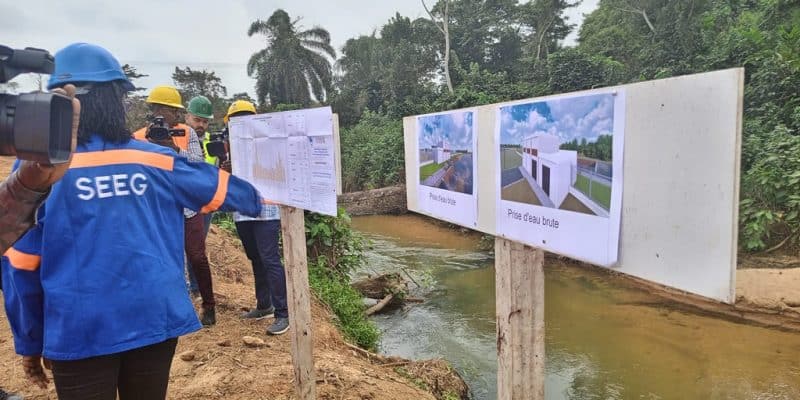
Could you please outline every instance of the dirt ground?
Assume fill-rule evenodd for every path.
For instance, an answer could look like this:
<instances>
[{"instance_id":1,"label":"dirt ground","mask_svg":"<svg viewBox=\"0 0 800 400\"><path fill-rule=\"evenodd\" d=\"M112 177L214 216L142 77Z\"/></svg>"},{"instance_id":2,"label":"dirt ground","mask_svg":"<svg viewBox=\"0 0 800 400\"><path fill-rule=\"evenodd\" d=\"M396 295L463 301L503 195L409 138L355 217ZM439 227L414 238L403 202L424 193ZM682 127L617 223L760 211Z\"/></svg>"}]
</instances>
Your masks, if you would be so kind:
<instances>
[{"instance_id":1,"label":"dirt ground","mask_svg":"<svg viewBox=\"0 0 800 400\"><path fill-rule=\"evenodd\" d=\"M754 307L777 311L796 312L800 317L800 256L786 254L744 256L740 255L737 276L736 286L737 304L742 303Z\"/></svg>"},{"instance_id":2,"label":"dirt ground","mask_svg":"<svg viewBox=\"0 0 800 400\"><path fill-rule=\"evenodd\" d=\"M207 243L214 281L214 289L217 299L217 325L180 338L170 377L169 399L271 399L294 399L293 372L290 349L291 341L289 334L274 337L265 334L265 329L272 319L257 321L245 321L238 318L241 312L254 304L254 289L251 269L237 238L213 226ZM410 363L406 360L376 356L348 346L333 324L332 314L315 300L312 305L317 394L318 399L434 399L447 391L467 390L462 381L456 379L447 364L440 360L423 361ZM49 390L41 390L28 384L23 375L20 359L14 352L11 332L3 311L0 318L0 387L8 391L24 394L25 399L57 399L52 383ZM259 338L267 342L263 348L250 348L242 342L245 335ZM0 175L4 176L10 165L8 160L0 159ZM180 358L190 351L194 358L189 362Z\"/></svg>"}]
</instances>

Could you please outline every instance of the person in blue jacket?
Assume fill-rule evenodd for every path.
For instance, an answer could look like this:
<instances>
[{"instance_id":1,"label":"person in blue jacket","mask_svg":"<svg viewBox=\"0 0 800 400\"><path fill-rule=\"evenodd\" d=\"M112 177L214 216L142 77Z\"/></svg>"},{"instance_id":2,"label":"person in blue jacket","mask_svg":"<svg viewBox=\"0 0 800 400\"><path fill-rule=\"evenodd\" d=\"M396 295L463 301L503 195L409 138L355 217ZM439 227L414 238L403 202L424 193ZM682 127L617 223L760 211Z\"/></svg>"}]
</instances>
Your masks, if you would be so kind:
<instances>
[{"instance_id":1,"label":"person in blue jacket","mask_svg":"<svg viewBox=\"0 0 800 400\"><path fill-rule=\"evenodd\" d=\"M23 367L31 382L46 388L49 381L42 367L42 358L51 363L58 399L164 399L178 337L201 329L183 278L184 208L208 213L218 209L259 216L262 201L254 186L206 163L190 163L169 148L132 139L125 125L124 96L134 88L115 59L105 48L78 42L55 53L56 69L48 84L49 89L75 84L82 107L76 149L70 168L61 181L52 186L50 196L39 211L37 224L4 254L3 283L6 310L12 330L16 352L23 356Z\"/></svg>"}]
</instances>

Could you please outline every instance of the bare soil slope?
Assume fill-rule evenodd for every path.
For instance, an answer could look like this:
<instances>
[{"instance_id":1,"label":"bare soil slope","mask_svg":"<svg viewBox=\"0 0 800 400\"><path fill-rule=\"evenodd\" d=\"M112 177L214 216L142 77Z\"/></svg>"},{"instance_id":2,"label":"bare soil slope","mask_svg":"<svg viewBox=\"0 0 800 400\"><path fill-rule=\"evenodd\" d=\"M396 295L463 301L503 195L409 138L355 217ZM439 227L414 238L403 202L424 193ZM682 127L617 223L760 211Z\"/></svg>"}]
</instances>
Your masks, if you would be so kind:
<instances>
[{"instance_id":1,"label":"bare soil slope","mask_svg":"<svg viewBox=\"0 0 800 400\"><path fill-rule=\"evenodd\" d=\"M265 335L265 328L272 320L246 321L239 319L239 314L254 303L254 289L250 265L240 246L238 239L213 226L209 238L208 249L214 277L214 287L217 298L217 325L182 338L179 343L171 374L168 399L294 399L293 373L290 349L290 338L288 334L276 337ZM376 357L347 345L334 325L330 312L317 302L313 303L314 352L318 399L436 399L432 393L447 390L465 389L445 363L438 361L409 363L405 360ZM48 391L31 387L24 378L19 356L14 353L12 336L3 311L0 318L0 387L6 390L23 394L26 399L56 399L52 383ZM244 335L263 339L267 344L259 348L248 347L243 342ZM0 159L0 175L5 176L11 165L9 159Z\"/></svg>"}]
</instances>

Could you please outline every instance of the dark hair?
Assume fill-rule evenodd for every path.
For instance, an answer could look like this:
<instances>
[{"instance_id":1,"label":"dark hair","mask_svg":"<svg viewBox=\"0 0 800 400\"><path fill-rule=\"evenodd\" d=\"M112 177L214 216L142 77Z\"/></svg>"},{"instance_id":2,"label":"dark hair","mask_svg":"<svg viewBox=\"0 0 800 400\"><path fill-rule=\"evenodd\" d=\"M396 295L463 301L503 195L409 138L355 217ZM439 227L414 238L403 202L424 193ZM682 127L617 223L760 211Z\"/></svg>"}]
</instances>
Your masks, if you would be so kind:
<instances>
[{"instance_id":1,"label":"dark hair","mask_svg":"<svg viewBox=\"0 0 800 400\"><path fill-rule=\"evenodd\" d=\"M110 82L92 83L88 93L75 96L81 101L81 109L80 122L78 130L78 143L86 143L94 133L98 135L107 141L115 143L125 143L131 139L131 133L126 127L126 115L124 103L124 97L126 93L121 84L115 81Z\"/></svg>"}]
</instances>

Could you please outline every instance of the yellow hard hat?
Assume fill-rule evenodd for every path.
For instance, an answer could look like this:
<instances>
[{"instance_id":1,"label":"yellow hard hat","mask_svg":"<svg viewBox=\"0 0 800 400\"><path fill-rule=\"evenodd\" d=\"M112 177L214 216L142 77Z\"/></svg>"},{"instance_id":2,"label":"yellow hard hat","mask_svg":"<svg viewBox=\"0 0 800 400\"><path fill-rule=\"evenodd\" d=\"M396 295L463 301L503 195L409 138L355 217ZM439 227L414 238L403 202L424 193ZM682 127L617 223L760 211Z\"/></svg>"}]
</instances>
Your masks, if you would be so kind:
<instances>
[{"instance_id":1,"label":"yellow hard hat","mask_svg":"<svg viewBox=\"0 0 800 400\"><path fill-rule=\"evenodd\" d=\"M175 87L165 85L161 85L153 88L146 99L146 103L155 104L159 104L181 109L185 109L182 103L181 95Z\"/></svg>"},{"instance_id":2,"label":"yellow hard hat","mask_svg":"<svg viewBox=\"0 0 800 400\"><path fill-rule=\"evenodd\" d=\"M256 109L253 103L245 100L237 100L232 103L228 109L227 113L223 118L225 123L227 124L230 116L234 114L239 112L243 112L247 111L256 114Z\"/></svg>"}]
</instances>

